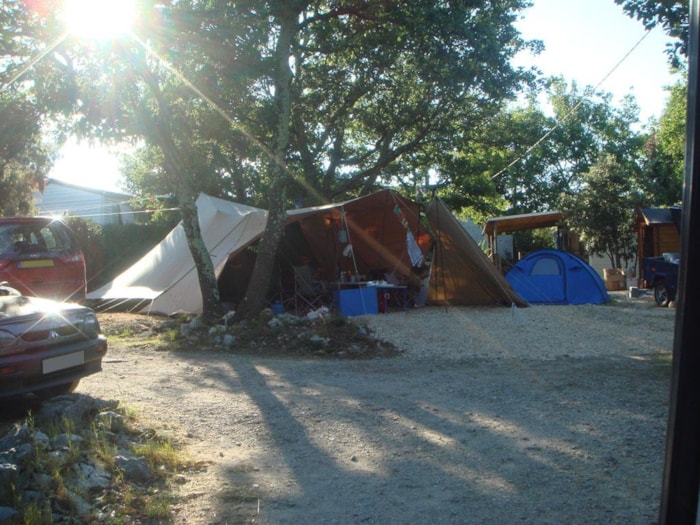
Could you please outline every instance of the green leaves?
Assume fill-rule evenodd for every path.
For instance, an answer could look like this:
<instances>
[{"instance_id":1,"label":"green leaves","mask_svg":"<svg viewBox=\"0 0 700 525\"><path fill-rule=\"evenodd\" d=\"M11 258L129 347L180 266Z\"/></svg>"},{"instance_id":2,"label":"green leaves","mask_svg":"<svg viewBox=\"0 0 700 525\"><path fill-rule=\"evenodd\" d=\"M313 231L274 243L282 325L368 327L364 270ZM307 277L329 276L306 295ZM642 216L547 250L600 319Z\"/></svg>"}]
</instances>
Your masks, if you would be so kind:
<instances>
[{"instance_id":1,"label":"green leaves","mask_svg":"<svg viewBox=\"0 0 700 525\"><path fill-rule=\"evenodd\" d=\"M675 67L680 67L687 57L688 51L688 39L689 21L688 16L690 11L689 0L615 0L616 4L621 5L627 15L641 21L648 30L660 24L664 31L672 40L667 45L667 53L671 64Z\"/></svg>"},{"instance_id":2,"label":"green leaves","mask_svg":"<svg viewBox=\"0 0 700 525\"><path fill-rule=\"evenodd\" d=\"M567 211L570 224L580 235L590 253L601 255L606 254L615 268L621 267L623 261L633 260L636 252L633 214L639 202L639 196L634 193L634 174L616 159L614 155L609 154L601 156L588 172L582 176L581 187L575 196L571 197Z\"/></svg>"}]
</instances>

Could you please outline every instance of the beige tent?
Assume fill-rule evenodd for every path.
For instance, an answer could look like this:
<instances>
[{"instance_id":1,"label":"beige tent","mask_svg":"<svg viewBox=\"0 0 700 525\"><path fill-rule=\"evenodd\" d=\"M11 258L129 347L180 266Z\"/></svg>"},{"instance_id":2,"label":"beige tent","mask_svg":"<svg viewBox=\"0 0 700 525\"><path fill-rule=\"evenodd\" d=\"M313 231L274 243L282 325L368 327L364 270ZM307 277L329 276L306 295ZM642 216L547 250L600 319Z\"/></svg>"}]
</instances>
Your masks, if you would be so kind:
<instances>
[{"instance_id":1,"label":"beige tent","mask_svg":"<svg viewBox=\"0 0 700 525\"><path fill-rule=\"evenodd\" d=\"M196 270L187 243L183 226L180 222L163 240L132 266L109 283L87 295L88 300L97 301L102 307L172 314L179 312L201 312L202 302ZM227 201L202 194L196 201L202 237L213 261L216 273L220 273L232 253L246 246L260 235L265 226L267 215L264 210Z\"/></svg>"},{"instance_id":2,"label":"beige tent","mask_svg":"<svg viewBox=\"0 0 700 525\"><path fill-rule=\"evenodd\" d=\"M362 275L366 279L381 279L391 273L410 286L419 286L421 272L429 272L428 304L451 305L499 305L524 304L440 200L435 200L423 214L420 205L403 197L391 190L383 190L373 194L340 203L289 211L284 235L278 253L272 295L289 294L293 286L293 267L303 257L311 259L322 278L328 282L337 281L340 275ZM115 305L136 305L142 311L165 313L201 311L201 300L195 268L186 243L183 230L180 224L160 244L111 283L89 294L87 298ZM211 254L223 299L234 304L242 298L255 257L254 244L262 235L266 220L266 211L202 195L197 202L204 241Z\"/></svg>"}]
</instances>

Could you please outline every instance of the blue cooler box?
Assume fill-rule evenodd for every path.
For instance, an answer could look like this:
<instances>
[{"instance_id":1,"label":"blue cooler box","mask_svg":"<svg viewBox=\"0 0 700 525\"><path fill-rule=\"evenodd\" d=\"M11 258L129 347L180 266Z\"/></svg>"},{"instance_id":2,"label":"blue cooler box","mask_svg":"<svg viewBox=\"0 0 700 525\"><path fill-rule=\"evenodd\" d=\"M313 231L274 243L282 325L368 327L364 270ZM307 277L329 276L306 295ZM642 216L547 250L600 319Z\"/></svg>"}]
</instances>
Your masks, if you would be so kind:
<instances>
[{"instance_id":1,"label":"blue cooler box","mask_svg":"<svg viewBox=\"0 0 700 525\"><path fill-rule=\"evenodd\" d=\"M335 295L335 307L342 315L347 317L378 313L377 289L374 287L367 287L363 288L356 288L336 290Z\"/></svg>"}]
</instances>

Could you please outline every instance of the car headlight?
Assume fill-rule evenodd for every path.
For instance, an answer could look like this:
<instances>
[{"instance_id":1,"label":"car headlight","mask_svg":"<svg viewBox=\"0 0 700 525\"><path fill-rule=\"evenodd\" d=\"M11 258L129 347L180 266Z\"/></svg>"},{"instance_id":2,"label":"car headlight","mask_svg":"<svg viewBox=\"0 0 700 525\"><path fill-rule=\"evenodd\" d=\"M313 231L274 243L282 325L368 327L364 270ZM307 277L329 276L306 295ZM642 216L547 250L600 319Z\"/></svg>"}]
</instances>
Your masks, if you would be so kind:
<instances>
[{"instance_id":1,"label":"car headlight","mask_svg":"<svg viewBox=\"0 0 700 525\"><path fill-rule=\"evenodd\" d=\"M83 333L88 336L92 338L97 337L100 332L100 327L97 318L94 313L88 313L83 319Z\"/></svg>"}]
</instances>

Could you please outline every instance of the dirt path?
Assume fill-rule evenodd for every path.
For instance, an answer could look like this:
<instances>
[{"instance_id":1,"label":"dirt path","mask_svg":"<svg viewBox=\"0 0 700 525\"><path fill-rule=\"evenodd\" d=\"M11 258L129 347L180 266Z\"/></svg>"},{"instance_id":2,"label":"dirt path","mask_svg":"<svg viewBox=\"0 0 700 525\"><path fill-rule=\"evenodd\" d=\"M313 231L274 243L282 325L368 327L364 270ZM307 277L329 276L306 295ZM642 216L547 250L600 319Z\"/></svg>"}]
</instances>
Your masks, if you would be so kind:
<instances>
[{"instance_id":1,"label":"dirt path","mask_svg":"<svg viewBox=\"0 0 700 525\"><path fill-rule=\"evenodd\" d=\"M177 436L194 458L210 462L207 471L190 477L180 486L184 499L175 510L176 523L324 523L490 523L591 523L648 524L656 521L662 469L674 311L653 308L648 302L630 303L619 300L609 307L535 307L523 311L517 322L494 323L512 314L501 309L433 310L373 317L370 322L376 332L394 333L398 345L407 349L402 357L361 361L276 358L194 351L186 354L112 346L102 373L83 380L78 391L120 401L136 409L159 430ZM424 325L423 336L398 333L396 326L413 327ZM565 336L570 348L561 348Z\"/></svg>"}]
</instances>

